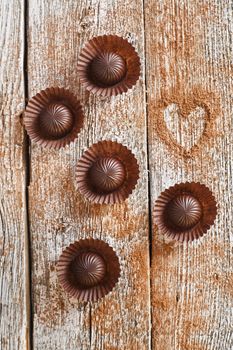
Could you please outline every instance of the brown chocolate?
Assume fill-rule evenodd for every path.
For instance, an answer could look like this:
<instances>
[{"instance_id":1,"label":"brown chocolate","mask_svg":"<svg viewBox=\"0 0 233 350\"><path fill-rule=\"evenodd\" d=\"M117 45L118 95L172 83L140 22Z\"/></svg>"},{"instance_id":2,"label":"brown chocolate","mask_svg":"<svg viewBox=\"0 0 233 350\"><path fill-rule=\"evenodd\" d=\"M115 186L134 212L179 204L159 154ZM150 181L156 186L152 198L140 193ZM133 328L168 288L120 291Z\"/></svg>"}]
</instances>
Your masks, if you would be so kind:
<instances>
[{"instance_id":1,"label":"brown chocolate","mask_svg":"<svg viewBox=\"0 0 233 350\"><path fill-rule=\"evenodd\" d=\"M201 205L197 199L188 193L179 195L169 202L165 210L165 214L167 221L171 223L173 227L177 227L181 229L188 229L194 227L198 223L200 219L202 214L202 210Z\"/></svg>"},{"instance_id":2,"label":"brown chocolate","mask_svg":"<svg viewBox=\"0 0 233 350\"><path fill-rule=\"evenodd\" d=\"M82 127L84 117L80 103L74 95L70 91L63 88L54 87L56 88L48 88L37 94L29 100L25 113L24 122L25 127L32 141L46 147L58 149L66 145L75 140Z\"/></svg>"},{"instance_id":3,"label":"brown chocolate","mask_svg":"<svg viewBox=\"0 0 233 350\"><path fill-rule=\"evenodd\" d=\"M126 176L124 167L123 163L119 160L115 158L104 157L97 160L91 167L88 173L88 179L89 183L97 192L102 194L111 192L116 190L122 185L124 181Z\"/></svg>"},{"instance_id":4,"label":"brown chocolate","mask_svg":"<svg viewBox=\"0 0 233 350\"><path fill-rule=\"evenodd\" d=\"M140 74L140 59L134 48L127 40L115 35L105 35L101 36L95 37L85 45L80 54L78 62L78 71L81 82L87 90L97 95L108 96L120 94L126 91L136 84Z\"/></svg>"},{"instance_id":5,"label":"brown chocolate","mask_svg":"<svg viewBox=\"0 0 233 350\"><path fill-rule=\"evenodd\" d=\"M72 297L76 298L80 301L96 301L103 297L111 291L117 283L120 276L120 269L119 260L113 249L104 241L90 238L90 239L79 240L65 249L62 253L57 264L57 270L59 281L66 292Z\"/></svg>"},{"instance_id":6,"label":"brown chocolate","mask_svg":"<svg viewBox=\"0 0 233 350\"><path fill-rule=\"evenodd\" d=\"M47 135L48 139L58 139L63 137L67 135L71 131L73 124L73 116L71 110L63 104L59 103L53 103L48 105L48 107L43 110L40 114L38 122L41 132Z\"/></svg>"},{"instance_id":7,"label":"brown chocolate","mask_svg":"<svg viewBox=\"0 0 233 350\"><path fill-rule=\"evenodd\" d=\"M104 261L102 257L98 253L88 252L84 252L80 254L73 260L73 261L71 265L71 270L74 275L78 285L79 285L85 288L86 287L98 285L104 277L106 272L106 266Z\"/></svg>"},{"instance_id":8,"label":"brown chocolate","mask_svg":"<svg viewBox=\"0 0 233 350\"><path fill-rule=\"evenodd\" d=\"M191 183L186 182L186 183L177 184L162 192L155 204L153 215L155 223L156 223L161 233L179 241L189 241L203 236L214 222L217 212L216 202L212 193L205 185L198 183L191 182Z\"/></svg>"},{"instance_id":9,"label":"brown chocolate","mask_svg":"<svg viewBox=\"0 0 233 350\"><path fill-rule=\"evenodd\" d=\"M124 77L126 73L126 64L123 58L119 55L114 53L108 52L103 52L98 56L94 58L90 65L89 78L94 80L97 85L104 86L111 86L116 84L120 82Z\"/></svg>"},{"instance_id":10,"label":"brown chocolate","mask_svg":"<svg viewBox=\"0 0 233 350\"><path fill-rule=\"evenodd\" d=\"M136 185L139 175L139 168L136 159L130 150L119 143L111 141L102 141L91 146L83 155L78 162L76 170L76 179L79 190L84 197L93 203L110 204L118 203L124 201L132 192Z\"/></svg>"}]
</instances>

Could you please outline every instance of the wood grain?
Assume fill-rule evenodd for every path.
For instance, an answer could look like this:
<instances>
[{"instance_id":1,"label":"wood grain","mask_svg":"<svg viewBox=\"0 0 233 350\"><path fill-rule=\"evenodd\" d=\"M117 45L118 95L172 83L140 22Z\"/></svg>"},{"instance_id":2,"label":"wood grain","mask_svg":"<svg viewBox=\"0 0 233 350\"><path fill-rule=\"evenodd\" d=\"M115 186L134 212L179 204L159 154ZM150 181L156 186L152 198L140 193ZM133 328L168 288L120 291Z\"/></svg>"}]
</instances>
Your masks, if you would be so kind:
<instances>
[{"instance_id":1,"label":"wood grain","mask_svg":"<svg viewBox=\"0 0 233 350\"><path fill-rule=\"evenodd\" d=\"M143 64L141 77L135 88L124 95L109 99L96 98L86 93L79 83L77 72L77 59L81 48L87 40L98 34L113 33L126 37L136 48L144 62L143 2L120 1L110 2L96 1L66 1L56 0L52 2L41 0L29 2L28 63L29 97L45 87L57 85L69 88L80 98L84 106L85 118L85 126L76 142L60 151L42 149L35 145L31 145L31 178L29 195L32 251L34 322L34 349L140 349L148 349L150 338L149 256L148 241L148 211L146 133L145 90ZM94 305L79 305L73 300L69 300L58 285L55 268L56 262L62 250L74 240L91 236L106 240L115 250L120 257L122 272L122 276L115 290L103 300ZM75 166L83 151L93 143L102 139L115 139L127 146L133 151L140 165L140 180L135 191L123 205L108 206L90 205L79 195L75 183Z\"/></svg>"},{"instance_id":2,"label":"wood grain","mask_svg":"<svg viewBox=\"0 0 233 350\"><path fill-rule=\"evenodd\" d=\"M151 276L152 282L152 348L160 350L170 349L183 350L231 349L233 345L232 314L232 268L230 262L232 251L232 172L232 68L230 64L232 27L232 14L230 2L220 1L149 1L145 2L146 70L149 125L149 150L151 197L153 203L162 190L178 182L190 180L203 182L213 191L219 204L218 214L215 225L211 229L202 239L187 245L179 245L162 237L154 226ZM180 112L184 103L193 98L195 98L183 117ZM202 134L203 130L206 136L201 143L197 136ZM196 143L195 152L187 152ZM178 115L174 110L174 104L179 108ZM204 113L199 110L195 107L204 107ZM164 118L168 129L164 128ZM210 106L210 113L208 116L208 106ZM197 123L192 123L194 117ZM181 147L186 147L185 153ZM207 123L210 116L211 122Z\"/></svg>"},{"instance_id":3,"label":"wood grain","mask_svg":"<svg viewBox=\"0 0 233 350\"><path fill-rule=\"evenodd\" d=\"M0 131L0 350L27 349L80 349L133 350L138 349L173 350L228 350L233 348L232 237L233 218L232 201L233 188L232 67L232 3L221 0L186 0L102 1L98 0L64 1L32 0L28 2L27 34L28 38L27 62L29 97L48 86L63 86L76 93L84 106L85 118L84 127L75 143L59 151L44 149L32 144L30 150L29 218L27 215L27 165L25 159L28 151L21 120L25 97L23 57L25 14L24 1L14 0L0 3L0 106L1 110ZM105 139L114 139L129 147L135 155L140 165L140 181L130 198L124 204L112 206L89 205L80 195L75 184L75 166L82 153L95 142ZM85 237L96 237L107 241L119 255L122 271L120 281L112 293L96 304L79 304L64 293L59 286L56 273L56 262L63 249L73 241ZM77 59L82 46L93 36L106 33L117 34L126 38L135 46L141 58L142 68L140 80L135 87L126 94L112 98L93 97L80 86L77 74ZM163 237L153 224L152 243L149 238L149 221L154 202L162 190L180 181L199 181L207 185L215 194L219 207L216 223L202 239L187 245L181 245ZM32 267L33 343L30 345L29 272ZM28 265L28 219L30 226L32 265ZM150 197L148 193L148 172L147 157L149 162ZM149 243L151 243L151 269L149 265Z\"/></svg>"},{"instance_id":4,"label":"wood grain","mask_svg":"<svg viewBox=\"0 0 233 350\"><path fill-rule=\"evenodd\" d=\"M27 246L25 241L27 236L25 211L26 213L25 190L26 180L25 173L24 150L24 133L20 118L21 113L24 107L24 87L23 66L24 44L24 32L23 28L24 18L24 9L22 1L15 0L10 3L6 1L1 1L0 6L0 116L0 348L5 350L26 349L28 342L28 333L27 310L28 300L27 289L28 279L26 273L25 261L27 253Z\"/></svg>"}]
</instances>

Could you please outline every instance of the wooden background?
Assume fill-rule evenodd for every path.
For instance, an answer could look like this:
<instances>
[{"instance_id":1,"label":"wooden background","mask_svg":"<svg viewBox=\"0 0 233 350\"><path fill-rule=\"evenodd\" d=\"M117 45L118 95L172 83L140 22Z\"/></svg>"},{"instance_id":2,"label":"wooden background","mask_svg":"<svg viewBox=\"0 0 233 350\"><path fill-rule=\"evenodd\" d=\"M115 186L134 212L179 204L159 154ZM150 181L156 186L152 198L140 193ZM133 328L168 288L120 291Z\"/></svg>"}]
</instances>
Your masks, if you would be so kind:
<instances>
[{"instance_id":1,"label":"wooden background","mask_svg":"<svg viewBox=\"0 0 233 350\"><path fill-rule=\"evenodd\" d=\"M104 0L52 0L1 0L0 5L0 136L0 252L0 350L31 349L73 349L140 350L146 349L167 350L231 350L233 346L233 271L231 266L233 213L232 208L232 153L233 149L232 124L233 108L232 91L232 1L218 0L143 0ZM134 152L140 165L140 181L130 198L122 205L109 206L89 205L78 193L75 184L75 164L85 149L95 142L104 139L115 139L127 146ZM122 275L116 289L104 299L93 305L80 305L74 300L69 300L58 285L55 266L62 249L75 240L83 237L99 237L112 245L120 257ZM142 68L140 79L136 86L125 95L103 99L89 95L80 85L77 73L77 59L83 44L93 36L112 32L128 39L136 48L141 58ZM152 223L151 214L154 202L162 190L178 182L188 180L200 181L212 189L220 206L215 224L203 238L188 245L177 244L162 237ZM23 128L22 113L28 99L42 89L57 85L69 88L83 101L85 116L85 126L75 143L59 151L46 150L29 143Z\"/></svg>"}]
</instances>

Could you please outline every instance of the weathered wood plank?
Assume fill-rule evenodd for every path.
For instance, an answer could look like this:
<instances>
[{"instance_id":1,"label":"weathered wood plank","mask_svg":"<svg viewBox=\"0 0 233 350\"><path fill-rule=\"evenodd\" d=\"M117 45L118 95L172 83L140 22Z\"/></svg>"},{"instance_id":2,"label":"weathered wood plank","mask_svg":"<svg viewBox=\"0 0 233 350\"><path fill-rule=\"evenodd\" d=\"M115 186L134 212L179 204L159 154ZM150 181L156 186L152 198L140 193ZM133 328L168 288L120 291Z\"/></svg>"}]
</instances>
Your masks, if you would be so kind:
<instances>
[{"instance_id":1,"label":"weathered wood plank","mask_svg":"<svg viewBox=\"0 0 233 350\"><path fill-rule=\"evenodd\" d=\"M143 62L143 13L142 2L120 1L110 2L96 1L62 1L58 0L51 2L41 0L29 2L28 66L29 82L29 92L31 96L41 89L54 85L64 86L69 88L79 96L85 106L85 126L76 143L60 151L52 151L32 145L31 151L30 217L31 223L34 311L34 349L41 349L130 349L149 349L149 261L148 238L148 206L146 158L146 126L144 80L143 73L138 85L124 96L104 99L88 96L80 86L77 74L77 59L81 48L87 40L98 34L113 33L126 37L135 45ZM59 288L55 270L55 263L64 247L76 239L89 236L102 238L111 244L120 256L122 267L122 276L116 290L101 301L91 307L87 305L81 306L74 301L69 301L64 293ZM140 165L141 177L138 185L132 196L123 205L109 206L88 205L76 190L74 173L77 160L88 146L101 139L115 139L132 149L136 156Z\"/></svg>"},{"instance_id":2,"label":"weathered wood plank","mask_svg":"<svg viewBox=\"0 0 233 350\"><path fill-rule=\"evenodd\" d=\"M0 349L5 350L26 349L28 344L28 330L26 306L27 302L26 298L27 280L25 271L26 261L25 259L27 246L25 245L26 231L26 226L25 177L24 150L24 132L20 120L20 116L24 107L24 80L23 76L24 34L24 2L20 0L9 1L1 1L0 6L0 117L0 212Z\"/></svg>"},{"instance_id":3,"label":"weathered wood plank","mask_svg":"<svg viewBox=\"0 0 233 350\"><path fill-rule=\"evenodd\" d=\"M175 244L163 238L154 227L151 277L152 281L152 347L159 350L172 349L181 350L220 349L229 350L233 345L232 333L232 268L230 264L230 258L232 251L232 240L231 235L233 220L231 199L232 195L232 76L231 56L232 18L231 2L219 1L154 1L146 0L145 5L146 43L146 67L148 98L149 126L149 151L152 204L163 189L178 182L191 180L203 182L213 190L219 204L219 210L216 223L205 237L186 246ZM175 103L182 108L182 100L195 96L196 100L196 107L203 106L203 102L210 106L212 122L208 123L207 110L186 111L189 117L185 120L173 113L171 104ZM181 145L189 149L196 141L197 145L190 158L187 153L182 155ZM198 142L198 137L204 131L206 137ZM163 127L165 117L170 134Z\"/></svg>"}]
</instances>

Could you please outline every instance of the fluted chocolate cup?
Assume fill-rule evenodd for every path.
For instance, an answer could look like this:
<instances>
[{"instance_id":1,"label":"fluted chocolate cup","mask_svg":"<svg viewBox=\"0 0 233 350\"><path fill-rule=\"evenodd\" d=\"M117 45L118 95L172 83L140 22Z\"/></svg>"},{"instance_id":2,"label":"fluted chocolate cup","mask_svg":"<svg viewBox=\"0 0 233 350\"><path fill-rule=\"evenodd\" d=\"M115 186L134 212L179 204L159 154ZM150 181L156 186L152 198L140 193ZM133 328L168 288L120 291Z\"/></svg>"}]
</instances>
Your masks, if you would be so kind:
<instances>
[{"instance_id":1,"label":"fluted chocolate cup","mask_svg":"<svg viewBox=\"0 0 233 350\"><path fill-rule=\"evenodd\" d=\"M102 204L113 204L122 202L131 194L137 183L139 176L139 169L136 158L128 148L117 142L108 140L109 141L104 140L92 145L83 155L78 161L76 169L76 180L79 191L90 202Z\"/></svg>"},{"instance_id":2,"label":"fluted chocolate cup","mask_svg":"<svg viewBox=\"0 0 233 350\"><path fill-rule=\"evenodd\" d=\"M104 35L95 37L88 42L81 51L78 61L78 73L82 84L87 90L97 95L109 96L121 94L134 86L139 78L140 72L140 59L133 46L125 39L116 35Z\"/></svg>"},{"instance_id":3,"label":"fluted chocolate cup","mask_svg":"<svg viewBox=\"0 0 233 350\"><path fill-rule=\"evenodd\" d=\"M160 232L168 237L181 242L197 239L204 235L214 223L217 212L217 207L215 199L211 191L203 184L193 182L179 183L163 191L155 203L153 214L154 221Z\"/></svg>"},{"instance_id":4,"label":"fluted chocolate cup","mask_svg":"<svg viewBox=\"0 0 233 350\"><path fill-rule=\"evenodd\" d=\"M57 264L57 272L60 284L68 294L69 296L77 299L81 302L95 302L109 293L115 286L120 276L120 266L118 257L112 248L103 240L89 238L91 239L78 240L65 249L62 253Z\"/></svg>"},{"instance_id":5,"label":"fluted chocolate cup","mask_svg":"<svg viewBox=\"0 0 233 350\"><path fill-rule=\"evenodd\" d=\"M56 149L63 147L75 140L83 125L84 116L80 102L73 93L66 89L57 87L52 87L41 91L29 100L28 104L25 111L24 124L31 141L45 147Z\"/></svg>"}]
</instances>

